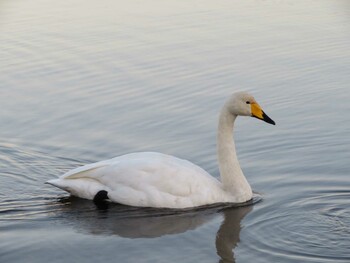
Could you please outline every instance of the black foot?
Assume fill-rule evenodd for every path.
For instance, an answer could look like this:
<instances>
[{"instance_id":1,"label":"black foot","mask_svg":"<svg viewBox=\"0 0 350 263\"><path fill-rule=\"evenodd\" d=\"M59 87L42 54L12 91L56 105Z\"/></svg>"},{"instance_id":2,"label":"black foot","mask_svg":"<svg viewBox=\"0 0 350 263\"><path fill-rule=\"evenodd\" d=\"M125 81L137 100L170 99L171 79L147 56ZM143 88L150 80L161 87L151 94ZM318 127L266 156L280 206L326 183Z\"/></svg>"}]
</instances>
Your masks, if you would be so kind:
<instances>
[{"instance_id":1,"label":"black foot","mask_svg":"<svg viewBox=\"0 0 350 263\"><path fill-rule=\"evenodd\" d=\"M93 200L96 203L100 203L107 199L109 199L107 193L108 195L108 192L104 190L102 190L98 192L95 196Z\"/></svg>"}]
</instances>

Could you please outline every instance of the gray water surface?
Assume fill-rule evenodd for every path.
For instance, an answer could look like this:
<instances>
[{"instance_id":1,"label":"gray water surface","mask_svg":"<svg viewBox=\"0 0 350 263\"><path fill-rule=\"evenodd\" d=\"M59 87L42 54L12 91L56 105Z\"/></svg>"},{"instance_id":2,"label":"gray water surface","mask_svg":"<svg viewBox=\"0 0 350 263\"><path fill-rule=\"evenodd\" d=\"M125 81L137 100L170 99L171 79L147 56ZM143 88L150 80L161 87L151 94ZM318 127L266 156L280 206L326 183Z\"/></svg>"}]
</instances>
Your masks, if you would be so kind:
<instances>
[{"instance_id":1,"label":"gray water surface","mask_svg":"<svg viewBox=\"0 0 350 263\"><path fill-rule=\"evenodd\" d=\"M0 177L0 261L9 263L32 262L276 262L350 262L350 102L350 1L211 1L139 0L121 1L81 1L16 0L0 2ZM278 125L272 126L251 118L240 118L235 129L235 140L242 168L256 195L255 204L242 207L227 207L217 206L185 211L134 208L114 204L98 207L91 202L71 197L66 193L43 183L78 166L135 151L158 151L187 159L201 166L215 177L219 176L216 158L216 129L219 110L229 94L239 90L246 90L252 93L265 111Z\"/></svg>"}]
</instances>

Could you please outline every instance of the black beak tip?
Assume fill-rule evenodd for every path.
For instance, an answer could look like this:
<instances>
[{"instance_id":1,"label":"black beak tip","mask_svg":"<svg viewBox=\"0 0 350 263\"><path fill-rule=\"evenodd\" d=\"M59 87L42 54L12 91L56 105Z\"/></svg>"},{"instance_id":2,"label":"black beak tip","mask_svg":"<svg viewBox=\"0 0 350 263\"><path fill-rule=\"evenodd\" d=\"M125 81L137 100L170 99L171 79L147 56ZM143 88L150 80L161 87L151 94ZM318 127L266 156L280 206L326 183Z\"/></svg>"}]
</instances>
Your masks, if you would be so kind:
<instances>
[{"instance_id":1,"label":"black beak tip","mask_svg":"<svg viewBox=\"0 0 350 263\"><path fill-rule=\"evenodd\" d=\"M274 125L276 125L275 121L273 121L273 120L269 118L268 120L264 120L268 123Z\"/></svg>"},{"instance_id":2,"label":"black beak tip","mask_svg":"<svg viewBox=\"0 0 350 263\"><path fill-rule=\"evenodd\" d=\"M268 123L274 125L276 125L275 121L274 121L267 115L263 112L263 120Z\"/></svg>"}]
</instances>

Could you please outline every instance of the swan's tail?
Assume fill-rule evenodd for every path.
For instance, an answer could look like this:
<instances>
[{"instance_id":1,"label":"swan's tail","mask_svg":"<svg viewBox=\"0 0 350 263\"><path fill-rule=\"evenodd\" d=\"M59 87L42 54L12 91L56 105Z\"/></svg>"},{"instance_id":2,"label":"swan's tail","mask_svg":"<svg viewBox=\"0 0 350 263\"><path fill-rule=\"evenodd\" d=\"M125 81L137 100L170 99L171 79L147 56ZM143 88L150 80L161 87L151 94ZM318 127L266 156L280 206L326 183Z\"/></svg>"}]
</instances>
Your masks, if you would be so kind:
<instances>
[{"instance_id":1,"label":"swan's tail","mask_svg":"<svg viewBox=\"0 0 350 263\"><path fill-rule=\"evenodd\" d=\"M65 186L63 182L63 180L59 179L52 179L50 180L45 182L45 184L48 184L56 187L66 191L69 192L67 188Z\"/></svg>"},{"instance_id":2,"label":"swan's tail","mask_svg":"<svg viewBox=\"0 0 350 263\"><path fill-rule=\"evenodd\" d=\"M86 199L93 200L97 194L98 193L103 190L107 193L110 189L107 187L101 184L100 182L90 178L85 178L69 179L59 178L57 179L53 179L46 182L46 184L49 184L61 189L75 196Z\"/></svg>"}]
</instances>

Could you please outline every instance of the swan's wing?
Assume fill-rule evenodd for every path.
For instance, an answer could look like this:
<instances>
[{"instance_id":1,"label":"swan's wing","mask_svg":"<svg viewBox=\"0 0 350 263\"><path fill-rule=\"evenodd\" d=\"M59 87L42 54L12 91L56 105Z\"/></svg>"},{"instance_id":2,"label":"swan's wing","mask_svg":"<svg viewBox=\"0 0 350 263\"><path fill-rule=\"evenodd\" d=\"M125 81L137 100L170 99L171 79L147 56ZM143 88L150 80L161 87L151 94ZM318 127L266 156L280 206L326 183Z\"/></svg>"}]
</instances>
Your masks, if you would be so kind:
<instances>
[{"instance_id":1,"label":"swan's wing","mask_svg":"<svg viewBox=\"0 0 350 263\"><path fill-rule=\"evenodd\" d=\"M213 203L217 201L218 193L222 192L220 185L222 184L210 175L200 167L188 161L171 156L158 153L136 153L123 160L114 160L111 166L105 168L105 177L100 177L101 182L110 179L107 175L118 174L114 179L109 181L108 185L112 190L108 195L112 201L128 205L137 206L160 207L182 208L203 205L207 203Z\"/></svg>"}]
</instances>

